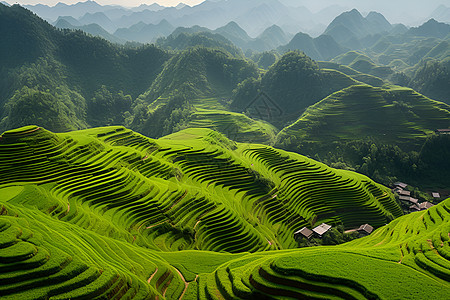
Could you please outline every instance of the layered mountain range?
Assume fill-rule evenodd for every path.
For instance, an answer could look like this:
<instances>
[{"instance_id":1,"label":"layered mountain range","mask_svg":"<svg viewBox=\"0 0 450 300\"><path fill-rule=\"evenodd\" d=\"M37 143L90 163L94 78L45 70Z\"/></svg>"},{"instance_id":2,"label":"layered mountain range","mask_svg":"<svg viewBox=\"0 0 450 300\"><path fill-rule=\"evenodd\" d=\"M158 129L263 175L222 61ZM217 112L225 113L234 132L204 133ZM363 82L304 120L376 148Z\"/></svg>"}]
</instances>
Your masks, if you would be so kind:
<instances>
[{"instance_id":1,"label":"layered mountain range","mask_svg":"<svg viewBox=\"0 0 450 300\"><path fill-rule=\"evenodd\" d=\"M346 137L352 131L349 124L334 123L333 112L328 110L329 102L341 101L340 106L347 107L338 120L352 120L358 143L371 143L391 147L400 139L402 143L396 159L400 164L388 167L397 162L387 162L383 170L394 178L402 174L408 178L424 177L416 183L429 182L441 187L447 175L440 158L433 162L424 146L447 142L444 138L435 140L430 137L435 130L448 128L447 115L449 99L449 46L447 38L450 25L431 20L418 27L409 29L391 25L380 14L372 13L364 17L356 9L340 15L328 26L327 33L316 38L300 33L294 36L289 43L267 52L290 39L279 26L273 25L256 38L251 38L235 21L211 31L201 26L176 28L168 37L160 37L154 45L131 44L119 46L89 35L80 30L57 29L22 7L1 5L1 63L0 102L2 109L0 128L4 130L35 123L57 132L107 125L124 125L150 137L159 137L186 128L199 127L217 130L236 141L266 143L313 156L319 153L317 159L338 164L339 158L331 155L328 148L315 148L314 138L321 142L326 137L315 133L322 132L345 149L351 148ZM369 95L374 106L381 105L397 130L386 130L366 117L357 118L349 117L350 108L358 110L353 101ZM347 159L348 167L372 176L379 174L379 168L365 168L363 161L367 147L358 148L357 155ZM353 52L338 42L342 30L352 32L348 36L364 48ZM306 136L312 137L308 146L301 141ZM386 182L392 179L380 175L379 181ZM263 52L252 50L257 43ZM136 28L150 28L141 22ZM66 22L72 18L62 18L57 22ZM160 25L169 28L170 24L164 21ZM393 84L413 89L398 89ZM415 106L424 107L417 112Z\"/></svg>"}]
</instances>

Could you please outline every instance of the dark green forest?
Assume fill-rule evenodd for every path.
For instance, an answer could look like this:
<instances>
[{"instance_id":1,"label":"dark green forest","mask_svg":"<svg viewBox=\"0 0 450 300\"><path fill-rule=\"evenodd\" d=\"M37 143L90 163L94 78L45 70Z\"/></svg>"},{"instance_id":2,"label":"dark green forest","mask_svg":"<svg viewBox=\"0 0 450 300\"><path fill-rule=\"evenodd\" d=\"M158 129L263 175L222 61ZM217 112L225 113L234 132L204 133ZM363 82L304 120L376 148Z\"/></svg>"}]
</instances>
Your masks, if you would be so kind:
<instances>
[{"instance_id":1,"label":"dark green forest","mask_svg":"<svg viewBox=\"0 0 450 300\"><path fill-rule=\"evenodd\" d=\"M431 18L415 28L391 23L379 12L361 13L356 9L338 14L328 26L315 24L313 37L295 28L337 10L336 5L315 14L297 6L300 1L278 0L216 0L193 6L164 7L154 4L137 7L103 6L91 1L71 5L31 6L40 16L19 5L0 5L0 299L375 299L448 299L450 286L450 25ZM40 17L57 12L69 12L51 24ZM437 12L444 17L448 8L442 5ZM212 29L200 26L206 23L217 25ZM243 10L235 18L235 6ZM271 24L276 16L283 24Z\"/></svg>"},{"instance_id":2,"label":"dark green forest","mask_svg":"<svg viewBox=\"0 0 450 300\"><path fill-rule=\"evenodd\" d=\"M373 33L371 38L359 38L359 44L366 48L351 51L335 41L332 32L314 40L305 35L297 34L287 46L269 51L249 51L239 38L250 41L235 22L214 31L198 27L176 29L169 37L159 38L155 44L130 43L121 45L112 43L79 30L57 29L29 11L17 5L9 7L0 4L0 67L0 131L35 124L56 132L121 124L147 136L157 138L190 127L204 127L217 130L240 142L261 142L304 154L338 168L355 170L385 184L404 179L424 188L446 188L449 178L447 154L448 136L435 134L434 130L449 128L449 107L443 103L450 103L449 45L443 33L448 28L432 21L407 32L385 34ZM333 96L361 83L385 90L383 104L374 98L363 106L388 105L383 113L364 117L350 100L369 99L371 94L357 94L345 98ZM411 88L426 96L396 91L395 85ZM344 26L352 26L346 18L361 18L355 13L342 16ZM393 59L392 47L402 48L402 56ZM282 32L275 27L267 31L265 39ZM332 106L346 109L341 114ZM382 122L370 121L373 116ZM310 57L329 61L316 61ZM237 47L230 39L241 45Z\"/></svg>"}]
</instances>

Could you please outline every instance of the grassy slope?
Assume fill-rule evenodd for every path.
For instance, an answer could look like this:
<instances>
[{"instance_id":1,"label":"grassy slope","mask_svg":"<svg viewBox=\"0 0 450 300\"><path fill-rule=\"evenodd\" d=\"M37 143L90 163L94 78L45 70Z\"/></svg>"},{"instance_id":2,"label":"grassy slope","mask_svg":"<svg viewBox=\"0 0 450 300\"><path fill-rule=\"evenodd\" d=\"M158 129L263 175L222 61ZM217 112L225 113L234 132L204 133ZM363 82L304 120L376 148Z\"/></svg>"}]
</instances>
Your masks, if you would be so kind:
<instances>
[{"instance_id":1,"label":"grassy slope","mask_svg":"<svg viewBox=\"0 0 450 300\"><path fill-rule=\"evenodd\" d=\"M448 128L450 124L450 107L443 103L432 100L408 88L393 87L384 89L372 87L367 85L355 85L333 94L309 108L294 124L284 129L280 134L280 138L287 137L292 134L304 140L320 143L327 141L346 141L358 139L363 140L370 139L387 144L396 144L410 148L416 148L422 145L428 134L439 128Z\"/></svg>"},{"instance_id":2,"label":"grassy slope","mask_svg":"<svg viewBox=\"0 0 450 300\"><path fill-rule=\"evenodd\" d=\"M120 127L101 128L64 134L55 134L32 126L4 133L0 143L1 174L0 178L1 228L0 266L5 280L1 281L2 295L32 299L44 295L54 295L58 298L84 296L90 298L100 295L124 295L142 298L159 294L171 299L179 296L187 286L183 280L193 281L198 273L210 273L229 259L242 258L246 251L276 250L295 247L293 232L314 220L333 223L342 222L349 228L368 221L378 227L401 212L388 190L355 173L332 169L301 156L260 145L237 144L212 131L205 129L191 129L157 140L152 140ZM173 252L166 257L166 252L191 249L236 252L237 256L204 252ZM203 288L196 289L194 282L188 290L189 295L202 294ZM208 283L199 278L198 284Z\"/></svg>"},{"instance_id":3,"label":"grassy slope","mask_svg":"<svg viewBox=\"0 0 450 300\"><path fill-rule=\"evenodd\" d=\"M240 142L260 143L268 145L273 145L276 139L277 129L272 125L267 122L252 119L241 113L229 112L225 104L218 98L201 98L193 101L193 105L195 109L194 113L190 116L190 122L186 125L190 128L204 128L215 129L228 137L229 139Z\"/></svg>"},{"instance_id":4,"label":"grassy slope","mask_svg":"<svg viewBox=\"0 0 450 300\"><path fill-rule=\"evenodd\" d=\"M56 299L70 298L120 297L142 299L159 295L171 299L178 299L182 294L184 299L206 298L219 299L255 298L274 297L278 299L288 296L297 298L316 297L331 299L444 299L450 290L449 279L449 243L450 199L429 210L402 217L374 232L371 236L339 246L273 251L252 254L248 253L230 254L200 251L156 252L127 242L105 237L50 216L33 208L20 207L9 204L2 205L2 215L0 219L0 258L2 299L34 299L44 296L52 296Z\"/></svg>"}]
</instances>

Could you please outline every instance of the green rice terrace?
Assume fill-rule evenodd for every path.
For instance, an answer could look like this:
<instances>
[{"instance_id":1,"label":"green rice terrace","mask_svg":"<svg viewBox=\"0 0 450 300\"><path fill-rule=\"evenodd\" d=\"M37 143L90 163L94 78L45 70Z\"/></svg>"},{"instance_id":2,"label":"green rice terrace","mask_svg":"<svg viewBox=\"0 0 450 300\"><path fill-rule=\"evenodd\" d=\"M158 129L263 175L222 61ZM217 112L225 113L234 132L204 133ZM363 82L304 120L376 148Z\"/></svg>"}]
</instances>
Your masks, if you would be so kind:
<instances>
[{"instance_id":1,"label":"green rice terrace","mask_svg":"<svg viewBox=\"0 0 450 300\"><path fill-rule=\"evenodd\" d=\"M2 133L0 144L0 299L339 299L447 299L450 292L450 198L425 211L402 216L401 209L390 190L357 173L334 169L300 155L257 144L236 143L209 129L188 129L156 140L145 137L123 127L108 127L56 134L34 125ZM343 226L350 230L368 222L377 229L370 236L340 245L299 248L293 232L322 223Z\"/></svg>"},{"instance_id":2,"label":"green rice terrace","mask_svg":"<svg viewBox=\"0 0 450 300\"><path fill-rule=\"evenodd\" d=\"M450 124L450 106L442 102L432 100L418 93L411 89L397 86L389 86L382 88L375 87L368 85L353 85L329 96L308 108L296 122L284 129L279 135L280 141L294 136L299 140L303 140L326 147L332 141L369 140L398 145L402 148L411 149L420 149L427 137L439 128L448 128Z\"/></svg>"}]
</instances>

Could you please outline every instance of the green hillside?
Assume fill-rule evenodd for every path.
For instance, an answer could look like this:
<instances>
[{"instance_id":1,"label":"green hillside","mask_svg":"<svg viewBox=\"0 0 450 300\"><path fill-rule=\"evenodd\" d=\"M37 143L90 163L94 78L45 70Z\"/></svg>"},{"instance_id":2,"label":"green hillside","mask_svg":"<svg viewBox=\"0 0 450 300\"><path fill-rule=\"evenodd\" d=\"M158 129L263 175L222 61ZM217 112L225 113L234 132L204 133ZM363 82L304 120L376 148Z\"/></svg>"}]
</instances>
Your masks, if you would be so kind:
<instances>
[{"instance_id":1,"label":"green hillside","mask_svg":"<svg viewBox=\"0 0 450 300\"><path fill-rule=\"evenodd\" d=\"M293 135L310 142L320 142L334 140L348 141L358 139L367 139L382 142L386 144L395 144L406 148L421 145L427 136L439 128L448 128L450 124L450 106L427 98L410 89L397 87L393 87L386 89L372 87L368 85L354 85L330 96L310 107L299 119L296 123L286 128L286 135Z\"/></svg>"},{"instance_id":2,"label":"green hillside","mask_svg":"<svg viewBox=\"0 0 450 300\"><path fill-rule=\"evenodd\" d=\"M434 133L436 129L450 128L450 105L432 100L410 89L395 86L382 88L378 88L367 85L354 85L331 95L318 103L308 108L296 122L282 130L278 137L278 144L284 148L297 151L330 162L347 162L353 169L389 184L388 178L381 179L374 175L375 170L364 170L369 165L375 165L380 174L387 174L409 178L413 177L416 182L426 182L444 186L450 174L428 177L423 171L429 167L419 163L424 145L435 139ZM374 157L370 159L371 153L379 155L376 162ZM438 160L444 163L447 158L443 157ZM444 148L445 143L444 138L440 142Z\"/></svg>"},{"instance_id":3,"label":"green hillside","mask_svg":"<svg viewBox=\"0 0 450 300\"><path fill-rule=\"evenodd\" d=\"M288 122L294 120L309 106L324 98L332 93L357 83L357 81L339 71L327 69L320 69L317 63L303 53L296 51L291 51L284 55L274 64L258 79L249 78L238 85L233 94L231 108L237 112L245 112L249 115L255 118L268 120L277 127L283 127ZM261 113L255 113L255 104L255 100L261 97L262 92L272 105L276 107L277 112L268 117L264 118Z\"/></svg>"},{"instance_id":4,"label":"green hillside","mask_svg":"<svg viewBox=\"0 0 450 300\"><path fill-rule=\"evenodd\" d=\"M260 145L236 144L216 132L205 129L190 129L156 140L151 140L122 127L108 127L64 134L54 134L38 127L26 127L3 134L2 143L5 155L2 171L2 184L17 186L17 182L25 182L31 193L52 196L41 209L50 210L61 218L83 224L87 215L100 215L87 222L100 230L107 228L110 236L128 236L130 228L148 246L157 249L173 250L186 249L225 250L233 252L288 248L295 245L292 234L295 228L313 222L343 223L347 227L355 226L369 218L372 224L381 225L400 214L399 208L385 188L374 183L367 178L350 172L334 170L301 156ZM227 220L233 225L233 231L222 231L205 221L216 218ZM234 233L253 241L240 244L230 243L224 236ZM8 161L12 148L17 153L16 158L24 157L29 163L23 162L20 166ZM358 218L346 210L347 206L360 211ZM184 211L183 206L197 204L199 209ZM142 235L139 231L143 226L153 228ZM268 233L273 245L269 247L265 237ZM192 232L195 226L199 232Z\"/></svg>"},{"instance_id":5,"label":"green hillside","mask_svg":"<svg viewBox=\"0 0 450 300\"><path fill-rule=\"evenodd\" d=\"M159 38L156 44L164 48L176 50L184 50L190 47L198 46L202 46L204 47L222 49L228 52L234 56L241 57L243 56L242 50L238 49L231 41L219 34L215 34L210 32L186 33L181 33L170 34L167 38Z\"/></svg>"},{"instance_id":6,"label":"green hillside","mask_svg":"<svg viewBox=\"0 0 450 300\"><path fill-rule=\"evenodd\" d=\"M398 218L401 214L400 208L388 189L359 174L331 168L299 155L256 144L237 144L212 131L205 129L190 129L156 140L146 138L122 127L107 127L56 135L34 125L3 133L0 142L0 258L2 299L28 299L47 298L58 299L129 298L140 299L153 298L182 299L273 297L378 298L423 299L424 295L437 299L449 292L448 224L450 215L449 200L427 211ZM393 219L392 223L375 231L370 237L338 246L297 249L292 233L302 227L323 222L353 228L368 222L378 228ZM388 290L379 288L388 285Z\"/></svg>"},{"instance_id":7,"label":"green hillside","mask_svg":"<svg viewBox=\"0 0 450 300\"><path fill-rule=\"evenodd\" d=\"M0 50L2 65L0 69L0 131L36 123L57 132L62 132L99 126L126 125L148 136L157 137L191 126L195 126L218 129L239 141L248 141L273 144L276 132L270 125L249 118L241 114L230 113L226 101L237 84L250 77L258 77L258 69L254 64L243 59L241 51L220 35L211 33L181 34L160 41L161 45L173 49L190 49L166 51L153 45L140 46L136 48L130 46L120 47L99 38L95 38L80 31L58 30L19 5L8 7L1 5L0 11L2 43ZM22 44L30 44L26 50ZM216 48L210 49L200 46Z\"/></svg>"},{"instance_id":8,"label":"green hillside","mask_svg":"<svg viewBox=\"0 0 450 300\"><path fill-rule=\"evenodd\" d=\"M279 47L280 52L284 52L296 50L300 50L313 59L318 60L328 60L333 58L340 54L341 54L347 50L340 45L330 36L325 34L318 37L314 39L307 34L303 33L297 33L292 39L289 43L283 46Z\"/></svg>"}]
</instances>

